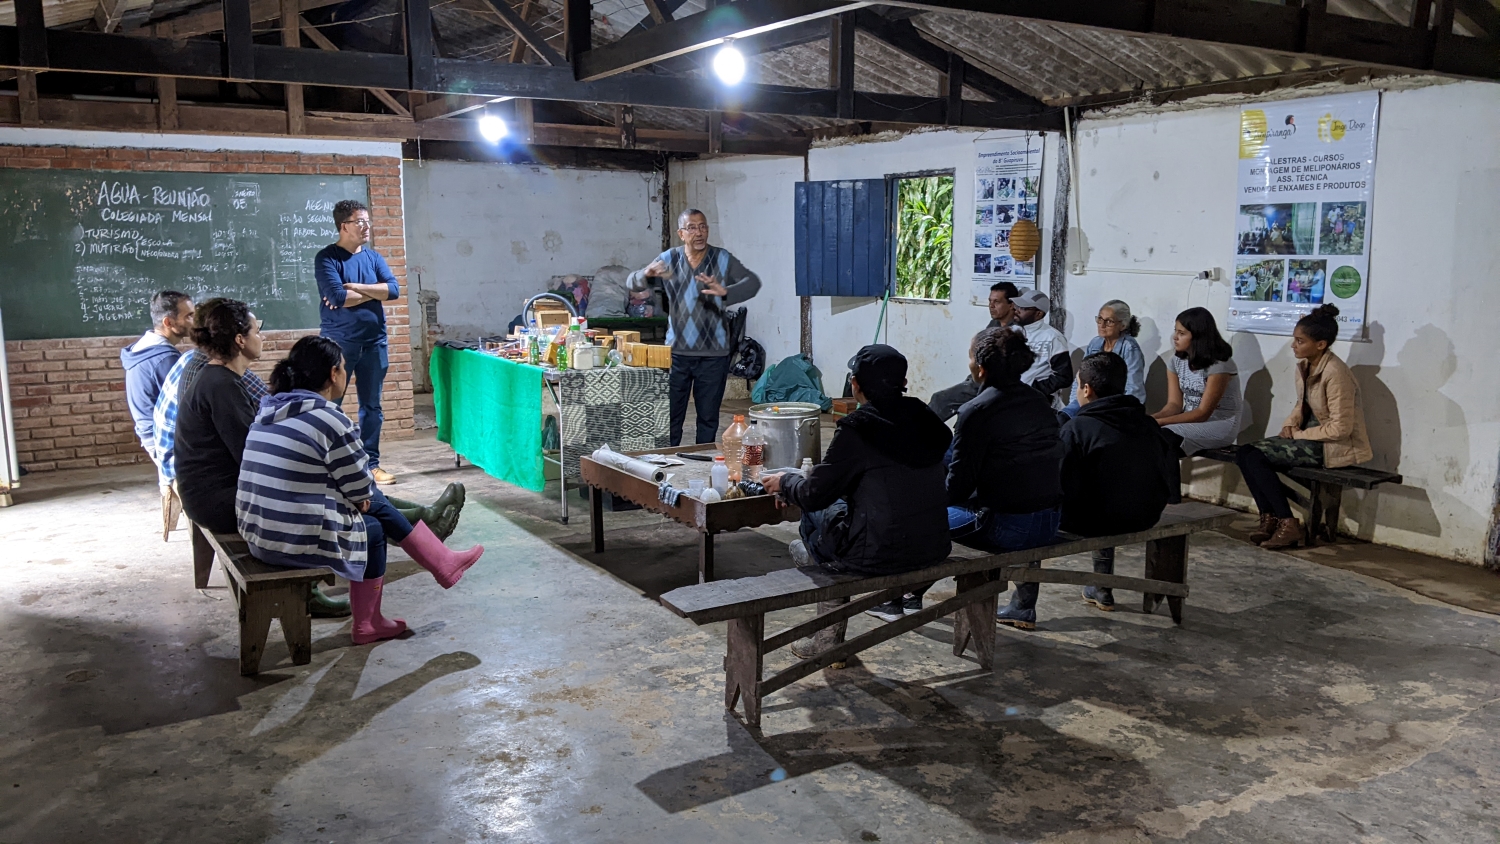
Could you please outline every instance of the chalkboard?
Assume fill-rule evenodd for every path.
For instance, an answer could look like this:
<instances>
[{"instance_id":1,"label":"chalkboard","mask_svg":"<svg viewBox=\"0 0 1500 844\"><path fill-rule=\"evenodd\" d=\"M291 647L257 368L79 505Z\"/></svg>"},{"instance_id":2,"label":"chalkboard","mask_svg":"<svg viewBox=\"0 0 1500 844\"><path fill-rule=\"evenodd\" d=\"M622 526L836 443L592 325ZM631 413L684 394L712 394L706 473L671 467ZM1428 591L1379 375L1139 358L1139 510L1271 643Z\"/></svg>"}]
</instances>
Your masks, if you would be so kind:
<instances>
[{"instance_id":1,"label":"chalkboard","mask_svg":"<svg viewBox=\"0 0 1500 844\"><path fill-rule=\"evenodd\" d=\"M343 199L368 200L368 184L364 176L177 173L0 169L0 303L6 340L132 335L150 329L149 300L158 289L178 289L199 302L216 295L245 300L267 330L316 328L320 323L313 257L337 237L331 214L334 203Z\"/></svg>"}]
</instances>

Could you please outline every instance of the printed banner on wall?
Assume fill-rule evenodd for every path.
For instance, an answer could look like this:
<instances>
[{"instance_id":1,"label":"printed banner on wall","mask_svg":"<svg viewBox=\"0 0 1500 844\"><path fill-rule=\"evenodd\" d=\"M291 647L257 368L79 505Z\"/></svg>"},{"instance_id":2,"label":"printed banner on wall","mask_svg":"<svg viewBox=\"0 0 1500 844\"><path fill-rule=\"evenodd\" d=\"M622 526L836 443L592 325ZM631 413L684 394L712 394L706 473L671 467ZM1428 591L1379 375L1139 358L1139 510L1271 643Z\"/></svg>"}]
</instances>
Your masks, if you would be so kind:
<instances>
[{"instance_id":1,"label":"printed banner on wall","mask_svg":"<svg viewBox=\"0 0 1500 844\"><path fill-rule=\"evenodd\" d=\"M1340 339L1363 339L1369 278L1370 228L1379 94L1372 92L1255 105L1241 110L1236 248L1228 329L1290 336L1297 320L1321 303L1333 303L1339 308Z\"/></svg>"},{"instance_id":2,"label":"printed banner on wall","mask_svg":"<svg viewBox=\"0 0 1500 844\"><path fill-rule=\"evenodd\" d=\"M1021 288L1035 287L1037 258L1023 262L1014 260L1010 250L1010 235L1015 222L1024 219L1040 225L1038 213L1043 151L1043 135L1029 134L1023 137L976 140L975 212L971 285L971 304L983 306L988 304L989 288L998 281L1010 281Z\"/></svg>"}]
</instances>

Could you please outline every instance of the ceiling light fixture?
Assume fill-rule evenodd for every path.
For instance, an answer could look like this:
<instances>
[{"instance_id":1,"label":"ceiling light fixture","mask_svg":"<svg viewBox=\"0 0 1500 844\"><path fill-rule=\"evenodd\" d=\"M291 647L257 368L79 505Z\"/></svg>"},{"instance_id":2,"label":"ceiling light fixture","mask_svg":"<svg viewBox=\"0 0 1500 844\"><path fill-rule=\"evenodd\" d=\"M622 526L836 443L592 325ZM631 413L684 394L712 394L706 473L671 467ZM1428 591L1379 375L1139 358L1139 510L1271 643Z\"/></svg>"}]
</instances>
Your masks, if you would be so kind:
<instances>
[{"instance_id":1,"label":"ceiling light fixture","mask_svg":"<svg viewBox=\"0 0 1500 844\"><path fill-rule=\"evenodd\" d=\"M493 114L487 113L478 120L478 128L482 137L491 144L496 144L508 134L508 128L503 119Z\"/></svg>"},{"instance_id":2,"label":"ceiling light fixture","mask_svg":"<svg viewBox=\"0 0 1500 844\"><path fill-rule=\"evenodd\" d=\"M727 40L714 56L712 64L714 72L724 84L732 86L737 84L745 77L746 67L744 55Z\"/></svg>"}]
</instances>

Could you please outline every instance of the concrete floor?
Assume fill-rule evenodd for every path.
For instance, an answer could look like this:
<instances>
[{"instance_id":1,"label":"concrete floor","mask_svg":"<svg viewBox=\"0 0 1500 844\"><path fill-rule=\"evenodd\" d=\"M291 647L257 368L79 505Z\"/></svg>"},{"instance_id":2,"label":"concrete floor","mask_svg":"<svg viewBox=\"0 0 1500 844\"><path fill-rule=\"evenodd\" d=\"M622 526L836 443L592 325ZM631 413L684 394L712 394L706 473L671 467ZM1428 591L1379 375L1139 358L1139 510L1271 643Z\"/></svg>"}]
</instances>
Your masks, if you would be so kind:
<instances>
[{"instance_id":1,"label":"concrete floor","mask_svg":"<svg viewBox=\"0 0 1500 844\"><path fill-rule=\"evenodd\" d=\"M487 557L448 593L409 562L394 563L385 606L410 622L414 637L355 649L342 621L316 622L313 664L294 669L275 628L261 676L239 677L234 605L223 588L194 591L186 535L160 542L153 476L139 467L30 476L0 528L0 842L721 842L1500 842L1500 617L1440 602L1368 576L1210 535L1194 541L1185 626L1140 613L1133 593L1113 615L1086 608L1070 587L1044 588L1038 632L1003 631L993 673L951 655L947 621L873 649L844 670L820 673L767 698L763 732L749 731L722 711L723 625L697 629L647 598L695 579L695 535L642 512L606 514L610 551L595 559L581 501L567 527L556 522L556 500L505 487L472 468L454 471L450 451L425 435L387 448L402 497L431 497L451 478L469 484L469 505L454 541L485 543ZM721 539L719 576L732 578L787 565L784 526ZM1139 565L1140 549L1122 550L1122 571ZM806 611L777 614L782 625L809 617Z\"/></svg>"}]
</instances>

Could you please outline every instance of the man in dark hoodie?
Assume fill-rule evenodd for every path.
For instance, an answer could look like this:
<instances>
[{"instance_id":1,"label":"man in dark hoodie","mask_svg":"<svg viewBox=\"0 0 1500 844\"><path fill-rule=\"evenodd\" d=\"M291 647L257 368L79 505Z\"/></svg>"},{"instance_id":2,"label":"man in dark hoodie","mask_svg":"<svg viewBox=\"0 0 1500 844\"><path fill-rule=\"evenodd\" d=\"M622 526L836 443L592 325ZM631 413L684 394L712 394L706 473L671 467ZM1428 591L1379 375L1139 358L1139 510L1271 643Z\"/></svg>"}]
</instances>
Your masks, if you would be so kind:
<instances>
[{"instance_id":1,"label":"man in dark hoodie","mask_svg":"<svg viewBox=\"0 0 1500 844\"><path fill-rule=\"evenodd\" d=\"M150 311L153 327L137 341L119 352L125 375L126 400L134 423L134 430L146 452L160 469L161 457L156 447L153 412L163 381L181 354L175 346L185 340L193 328L193 305L187 295L176 291L160 291L151 298ZM166 496L171 484L163 475L162 490Z\"/></svg>"},{"instance_id":2,"label":"man in dark hoodie","mask_svg":"<svg viewBox=\"0 0 1500 844\"><path fill-rule=\"evenodd\" d=\"M805 477L798 473L769 474L762 479L767 491L802 509L801 539L790 544L792 555L798 566L819 566L832 571L871 575L903 573L944 561L950 552L943 458L952 438L949 429L921 400L904 396L908 362L896 349L882 344L863 347L849 362L852 390L861 407L841 420L823 460ZM797 655L807 659L843 640L844 625L839 623L792 647ZM820 614L848 600L844 599L819 606Z\"/></svg>"},{"instance_id":3,"label":"man in dark hoodie","mask_svg":"<svg viewBox=\"0 0 1500 844\"><path fill-rule=\"evenodd\" d=\"M1109 352L1098 352L1085 358L1080 366L1078 396L1081 411L1060 430L1065 452L1061 473L1063 495L1061 530L1089 537L1128 533L1153 527L1170 500L1177 481L1175 451L1137 398L1126 394L1129 368L1121 357ZM1085 601L1106 612L1114 609L1112 590L1088 586L1082 591ZM1114 547L1093 553L1093 568L1096 573L1114 574Z\"/></svg>"}]
</instances>

